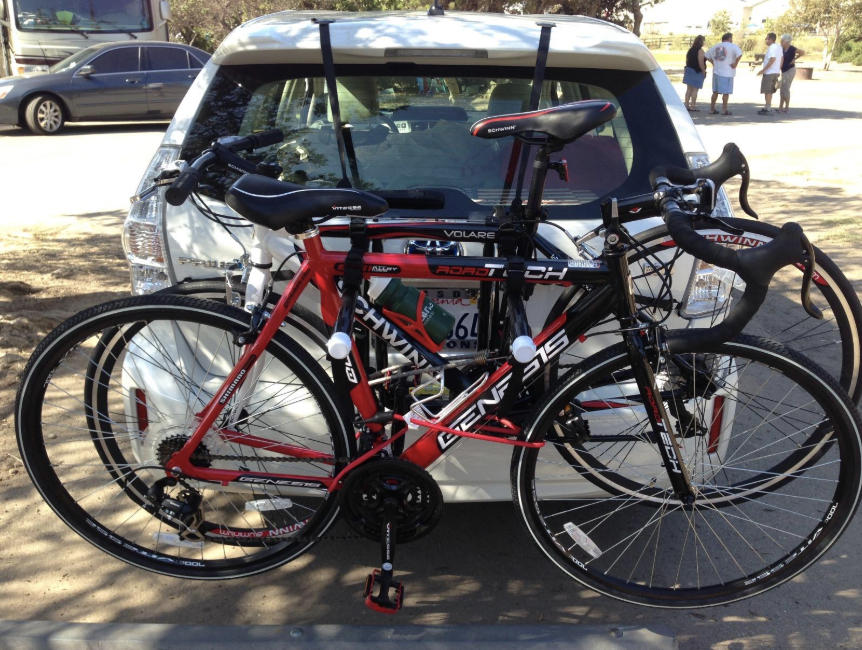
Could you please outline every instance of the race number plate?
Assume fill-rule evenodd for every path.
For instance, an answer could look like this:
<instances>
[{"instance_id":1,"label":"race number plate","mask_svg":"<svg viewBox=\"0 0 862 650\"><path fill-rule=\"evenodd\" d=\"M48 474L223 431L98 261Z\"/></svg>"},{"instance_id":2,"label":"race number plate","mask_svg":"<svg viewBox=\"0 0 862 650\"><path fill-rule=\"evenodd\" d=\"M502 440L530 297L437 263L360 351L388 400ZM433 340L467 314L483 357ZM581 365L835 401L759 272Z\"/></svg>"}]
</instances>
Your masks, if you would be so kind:
<instances>
[{"instance_id":1,"label":"race number plate","mask_svg":"<svg viewBox=\"0 0 862 650\"><path fill-rule=\"evenodd\" d=\"M478 291L474 289L425 289L429 298L443 308L455 318L455 323L440 353L459 352L476 350L479 324L478 304L477 300Z\"/></svg>"}]
</instances>

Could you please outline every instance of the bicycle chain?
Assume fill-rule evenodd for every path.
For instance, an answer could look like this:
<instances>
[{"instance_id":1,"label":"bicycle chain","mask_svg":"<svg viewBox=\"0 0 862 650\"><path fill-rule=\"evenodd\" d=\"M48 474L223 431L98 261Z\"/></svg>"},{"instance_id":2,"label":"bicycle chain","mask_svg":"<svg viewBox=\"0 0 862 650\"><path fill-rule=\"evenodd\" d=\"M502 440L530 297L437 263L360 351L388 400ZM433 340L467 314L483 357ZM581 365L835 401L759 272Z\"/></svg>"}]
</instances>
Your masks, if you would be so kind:
<instances>
[{"instance_id":1,"label":"bicycle chain","mask_svg":"<svg viewBox=\"0 0 862 650\"><path fill-rule=\"evenodd\" d=\"M231 461L264 462L331 462L349 464L353 460L345 457L340 458L322 457L303 458L285 457L270 457L211 454L200 455L192 454L191 460L206 461L220 460ZM348 535L324 535L309 537L293 537L285 538L285 541L296 542L337 541L346 541L367 539L360 535L346 534Z\"/></svg>"}]
</instances>

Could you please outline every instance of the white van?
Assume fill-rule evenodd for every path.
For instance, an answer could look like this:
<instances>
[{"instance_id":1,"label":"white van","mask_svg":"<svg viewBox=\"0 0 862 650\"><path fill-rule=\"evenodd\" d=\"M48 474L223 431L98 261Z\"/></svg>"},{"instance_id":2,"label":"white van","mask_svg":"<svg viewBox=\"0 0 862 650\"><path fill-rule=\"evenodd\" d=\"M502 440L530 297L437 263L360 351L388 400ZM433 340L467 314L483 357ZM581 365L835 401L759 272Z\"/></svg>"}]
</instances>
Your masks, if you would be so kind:
<instances>
[{"instance_id":1,"label":"white van","mask_svg":"<svg viewBox=\"0 0 862 650\"><path fill-rule=\"evenodd\" d=\"M471 138L469 126L484 117L528 110L541 30L538 21L554 21L539 107L598 97L618 106L616 118L566 147L558 156L568 161L569 181L550 175L544 199L549 221L539 232L572 257L590 253L572 240L600 225L599 200L606 196L627 197L650 191L648 174L658 164L698 167L709 162L687 111L648 49L629 31L608 23L579 16L523 16L450 12L440 16L416 12L362 13L284 12L252 20L231 33L209 61L183 101L142 180L141 187L173 159L193 160L218 137L272 129L284 131L284 142L268 148L254 160L276 164L284 170L280 178L312 187L332 187L342 178L321 54L317 18L335 19L330 26L342 123L350 124L352 184L372 191L432 188L446 194L445 208L434 212L433 219L481 219L502 212L515 195L517 161L510 141ZM242 253L251 229L236 229L237 242L188 203L176 208L166 204L163 191L131 208L124 232L124 244L130 262L133 293L147 293L186 281L217 279ZM509 500L509 447L466 440L430 469L448 501ZM444 350L463 351L476 346L474 285L422 286L457 318ZM384 252L450 255L481 255L481 244L392 240L384 242ZM238 176L228 169L207 171L199 190L214 213L236 216L223 201L225 191ZM687 290L696 277L709 285L711 269L687 257L674 264L674 300L697 300L696 292ZM560 290L538 286L526 305L531 324L539 331ZM670 316L669 327L690 327L693 316L708 318L710 313L681 309ZM610 339L596 336L578 348L582 355L602 348ZM386 219L429 217L416 210L390 210ZM324 238L327 248L347 248L347 240ZM319 311L312 292L300 299L308 309ZM730 209L722 192L717 212L729 215ZM659 222L646 220L638 228L654 227ZM529 169L523 187L529 188Z\"/></svg>"}]
</instances>

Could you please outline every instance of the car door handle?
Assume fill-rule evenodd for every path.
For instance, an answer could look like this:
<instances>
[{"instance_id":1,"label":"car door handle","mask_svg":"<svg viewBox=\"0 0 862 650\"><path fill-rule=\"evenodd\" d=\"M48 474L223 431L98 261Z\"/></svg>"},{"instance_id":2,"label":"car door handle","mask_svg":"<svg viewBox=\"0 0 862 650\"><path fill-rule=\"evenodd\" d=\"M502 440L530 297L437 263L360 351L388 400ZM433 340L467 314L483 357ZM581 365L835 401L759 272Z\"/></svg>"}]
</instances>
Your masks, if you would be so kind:
<instances>
[{"instance_id":1,"label":"car door handle","mask_svg":"<svg viewBox=\"0 0 862 650\"><path fill-rule=\"evenodd\" d=\"M147 89L151 89L155 90L156 89L160 89L164 88L164 83L151 83L146 86Z\"/></svg>"},{"instance_id":2,"label":"car door handle","mask_svg":"<svg viewBox=\"0 0 862 650\"><path fill-rule=\"evenodd\" d=\"M127 78L125 81L130 84L135 84L139 83L140 79L132 78Z\"/></svg>"}]
</instances>

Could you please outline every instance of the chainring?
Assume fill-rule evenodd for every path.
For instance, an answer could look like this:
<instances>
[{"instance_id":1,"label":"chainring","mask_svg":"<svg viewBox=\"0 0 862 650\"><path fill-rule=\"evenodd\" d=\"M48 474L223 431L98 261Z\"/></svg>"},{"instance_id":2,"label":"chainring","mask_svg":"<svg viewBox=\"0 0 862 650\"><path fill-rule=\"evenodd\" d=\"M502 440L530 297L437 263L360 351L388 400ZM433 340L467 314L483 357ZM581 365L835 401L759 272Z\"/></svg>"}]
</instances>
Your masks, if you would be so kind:
<instances>
[{"instance_id":1,"label":"chainring","mask_svg":"<svg viewBox=\"0 0 862 650\"><path fill-rule=\"evenodd\" d=\"M438 485L426 470L408 461L396 459L376 459L362 465L348 476L341 491L341 504L344 519L355 531L372 540L380 542L384 501L391 498L398 502L396 542L403 543L418 539L429 533L438 523L442 513L443 497Z\"/></svg>"}]
</instances>

